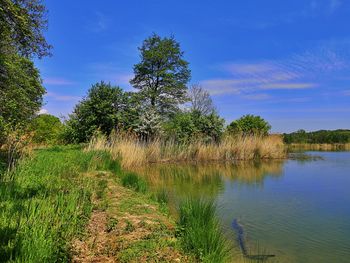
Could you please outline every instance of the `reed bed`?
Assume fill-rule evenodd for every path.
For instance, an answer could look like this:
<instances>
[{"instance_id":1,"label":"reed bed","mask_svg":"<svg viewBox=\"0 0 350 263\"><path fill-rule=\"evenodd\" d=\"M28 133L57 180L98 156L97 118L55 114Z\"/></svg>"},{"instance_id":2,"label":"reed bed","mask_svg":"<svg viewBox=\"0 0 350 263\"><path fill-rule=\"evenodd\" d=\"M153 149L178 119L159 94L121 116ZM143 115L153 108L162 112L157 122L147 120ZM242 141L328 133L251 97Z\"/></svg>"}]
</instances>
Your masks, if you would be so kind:
<instances>
[{"instance_id":1,"label":"reed bed","mask_svg":"<svg viewBox=\"0 0 350 263\"><path fill-rule=\"evenodd\" d=\"M180 162L184 161L191 162L220 161L252 160L257 159L281 159L286 157L286 151L281 136L273 135L265 137L251 136L249 137L245 136L228 136L224 138L218 143L205 143L197 140L186 144L177 143L171 140L156 139L149 142L141 141L131 136L122 136L114 135L108 139L104 136L94 136L87 147L87 151L96 150L104 150L110 153L114 159L120 159L122 167L127 169L145 165L150 163L173 162Z\"/></svg>"},{"instance_id":2,"label":"reed bed","mask_svg":"<svg viewBox=\"0 0 350 263\"><path fill-rule=\"evenodd\" d=\"M321 144L301 143L294 143L288 145L288 148L292 150L302 150L321 151L349 151L350 149L350 143L342 144L334 143L336 144Z\"/></svg>"}]
</instances>

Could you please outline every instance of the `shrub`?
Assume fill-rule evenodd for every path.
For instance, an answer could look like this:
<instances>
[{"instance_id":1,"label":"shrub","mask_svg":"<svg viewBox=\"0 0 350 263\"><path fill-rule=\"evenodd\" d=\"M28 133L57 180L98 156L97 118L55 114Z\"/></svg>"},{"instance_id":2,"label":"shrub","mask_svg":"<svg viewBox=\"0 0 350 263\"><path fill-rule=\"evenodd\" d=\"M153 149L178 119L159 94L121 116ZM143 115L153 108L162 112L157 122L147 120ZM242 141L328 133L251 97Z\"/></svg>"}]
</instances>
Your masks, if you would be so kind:
<instances>
[{"instance_id":1,"label":"shrub","mask_svg":"<svg viewBox=\"0 0 350 263\"><path fill-rule=\"evenodd\" d=\"M176 138L174 140L184 143L190 142L194 139L199 139L204 142L218 141L221 137L223 130L224 120L218 116L215 112L213 112L207 115L202 114L198 111L192 111L188 112L179 112L165 125L165 129L168 137Z\"/></svg>"},{"instance_id":2,"label":"shrub","mask_svg":"<svg viewBox=\"0 0 350 263\"><path fill-rule=\"evenodd\" d=\"M61 133L63 129L63 125L60 120L56 117L52 115L46 114L41 114L43 115L39 115L33 119L31 123L29 128L33 133L33 137L32 139L34 143L45 144L52 144L57 142Z\"/></svg>"},{"instance_id":3,"label":"shrub","mask_svg":"<svg viewBox=\"0 0 350 263\"><path fill-rule=\"evenodd\" d=\"M227 130L229 133L233 133L233 134L237 133L241 134L245 136L251 136L253 135L264 136L268 135L269 130L270 131L271 127L269 123L259 116L256 116L248 114L249 115L245 115L239 119L234 121L230 124L228 125Z\"/></svg>"}]
</instances>

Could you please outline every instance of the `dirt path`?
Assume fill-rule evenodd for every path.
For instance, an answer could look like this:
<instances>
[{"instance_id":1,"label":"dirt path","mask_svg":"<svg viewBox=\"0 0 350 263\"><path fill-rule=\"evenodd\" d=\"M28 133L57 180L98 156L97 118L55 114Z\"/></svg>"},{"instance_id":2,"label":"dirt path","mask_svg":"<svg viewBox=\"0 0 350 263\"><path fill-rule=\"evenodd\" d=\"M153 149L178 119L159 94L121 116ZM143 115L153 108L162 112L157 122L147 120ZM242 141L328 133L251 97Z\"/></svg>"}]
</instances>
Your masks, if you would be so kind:
<instances>
[{"instance_id":1,"label":"dirt path","mask_svg":"<svg viewBox=\"0 0 350 263\"><path fill-rule=\"evenodd\" d=\"M92 175L97 181L98 189L93 196L93 200L95 207L93 211L84 236L81 240L75 240L72 245L72 262L80 263L91 262L194 262L187 256L183 255L179 247L179 243L175 236L175 231L174 222L161 212L159 204L153 201L145 195L123 187L118 183L118 179L111 174L103 173L97 173Z\"/></svg>"}]
</instances>

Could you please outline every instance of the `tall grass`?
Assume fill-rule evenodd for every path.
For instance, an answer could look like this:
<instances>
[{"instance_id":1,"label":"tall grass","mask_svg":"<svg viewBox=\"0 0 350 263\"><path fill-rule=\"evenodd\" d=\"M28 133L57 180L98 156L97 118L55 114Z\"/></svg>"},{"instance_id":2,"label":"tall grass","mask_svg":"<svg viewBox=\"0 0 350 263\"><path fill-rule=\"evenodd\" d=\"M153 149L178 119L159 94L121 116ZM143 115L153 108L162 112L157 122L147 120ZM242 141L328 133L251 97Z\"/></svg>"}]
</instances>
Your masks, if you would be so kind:
<instances>
[{"instance_id":1,"label":"tall grass","mask_svg":"<svg viewBox=\"0 0 350 263\"><path fill-rule=\"evenodd\" d=\"M137 175L133 173L125 172L127 173L122 174L121 178L121 182L124 187L126 187L136 190L134 191L145 193L147 189L147 184L145 180Z\"/></svg>"},{"instance_id":2,"label":"tall grass","mask_svg":"<svg viewBox=\"0 0 350 263\"><path fill-rule=\"evenodd\" d=\"M212 201L196 198L190 198L181 202L179 206L179 219L178 223L179 227L179 235L185 250L194 254L197 258L203 262L214 262L219 263L228 261L231 254L230 247L227 240L223 234L217 219L215 211L216 209L215 205Z\"/></svg>"},{"instance_id":3,"label":"tall grass","mask_svg":"<svg viewBox=\"0 0 350 263\"><path fill-rule=\"evenodd\" d=\"M146 142L140 141L132 137L114 135L108 140L104 137L94 137L88 145L87 150L107 150L116 159L121 159L122 168L131 168L144 165L148 163L163 162L198 161L224 161L285 158L285 148L281 137L276 135L265 137L252 136L248 137L238 136L234 137L230 136L225 137L220 143L206 143L199 141L195 141L189 144L180 144L173 141L166 141L159 139L154 140L150 142Z\"/></svg>"},{"instance_id":4,"label":"tall grass","mask_svg":"<svg viewBox=\"0 0 350 263\"><path fill-rule=\"evenodd\" d=\"M95 183L87 177L82 176L82 173L98 169L107 169L116 170L120 169L117 163L110 160L108 153L96 152L83 153L80 148L61 148L57 147L35 152L32 158L21 160L15 170L5 175L0 183L0 262L69 262L69 244L74 235L78 234L87 220L92 209L90 198Z\"/></svg>"}]
</instances>

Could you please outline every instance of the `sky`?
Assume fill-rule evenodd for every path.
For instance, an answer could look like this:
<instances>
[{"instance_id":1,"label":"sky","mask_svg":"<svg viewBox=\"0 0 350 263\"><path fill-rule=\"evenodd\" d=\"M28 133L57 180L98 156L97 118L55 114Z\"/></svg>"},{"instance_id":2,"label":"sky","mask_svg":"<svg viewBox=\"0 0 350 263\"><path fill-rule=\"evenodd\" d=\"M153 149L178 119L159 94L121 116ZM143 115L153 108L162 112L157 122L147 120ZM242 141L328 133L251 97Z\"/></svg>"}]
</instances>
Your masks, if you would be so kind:
<instances>
[{"instance_id":1,"label":"sky","mask_svg":"<svg viewBox=\"0 0 350 263\"><path fill-rule=\"evenodd\" d=\"M133 89L129 82L133 75L133 65L140 61L138 48L144 39L154 32L164 37L173 35L180 44L192 73L190 84L199 84L210 93L219 113L228 123L246 114L260 115L271 124L273 132L289 132L301 129L308 130L350 128L350 0L295 0L291 1L271 0L210 0L187 1L151 0L130 0L126 1L106 0L95 1L91 0L44 0L48 13L49 26L46 35L48 42L53 45L53 56L34 61L40 70L47 93L44 99L45 103L41 111L58 116L68 116L76 105L86 94L91 85L102 80L121 87L129 91Z\"/></svg>"}]
</instances>

